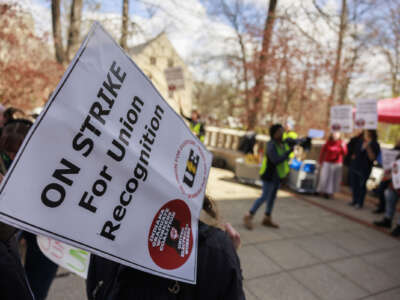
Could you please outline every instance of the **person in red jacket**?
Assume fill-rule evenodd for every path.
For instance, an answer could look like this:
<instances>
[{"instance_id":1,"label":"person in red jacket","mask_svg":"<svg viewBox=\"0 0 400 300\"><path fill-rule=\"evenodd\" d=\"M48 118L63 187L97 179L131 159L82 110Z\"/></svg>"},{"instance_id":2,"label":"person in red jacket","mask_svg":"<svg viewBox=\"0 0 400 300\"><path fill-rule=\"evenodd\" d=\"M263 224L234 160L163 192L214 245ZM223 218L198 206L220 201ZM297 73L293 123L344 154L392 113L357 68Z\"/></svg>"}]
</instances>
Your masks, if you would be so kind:
<instances>
[{"instance_id":1,"label":"person in red jacket","mask_svg":"<svg viewBox=\"0 0 400 300\"><path fill-rule=\"evenodd\" d=\"M347 152L347 148L345 143L341 140L341 136L339 132L333 132L330 136L326 143L324 145L321 151L319 161L321 167L317 192L321 194L326 198L331 198L335 192L338 192L340 188L340 184L342 176L342 167L343 159Z\"/></svg>"}]
</instances>

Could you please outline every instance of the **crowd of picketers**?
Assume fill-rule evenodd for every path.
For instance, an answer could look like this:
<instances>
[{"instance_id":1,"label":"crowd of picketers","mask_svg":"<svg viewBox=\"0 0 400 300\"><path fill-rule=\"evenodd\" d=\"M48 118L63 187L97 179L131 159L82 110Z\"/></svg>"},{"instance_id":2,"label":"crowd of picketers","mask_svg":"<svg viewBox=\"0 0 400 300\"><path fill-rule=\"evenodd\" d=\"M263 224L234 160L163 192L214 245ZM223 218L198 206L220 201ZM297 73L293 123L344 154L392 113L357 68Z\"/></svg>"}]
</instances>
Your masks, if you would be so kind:
<instances>
[{"instance_id":1,"label":"crowd of picketers","mask_svg":"<svg viewBox=\"0 0 400 300\"><path fill-rule=\"evenodd\" d=\"M316 187L316 194L327 199L332 199L335 193L339 193L343 179L343 166L347 166L348 172L347 180L352 194L352 201L348 204L356 209L363 209L367 191L367 183L374 165L382 165L382 154L376 130L358 130L352 138L346 143L340 132L332 132L322 147L319 157L318 183ZM244 215L243 220L245 227L250 230L254 228L253 218L259 207L265 202L265 212L262 225L274 228L279 228L278 224L272 220L272 213L278 189L285 181L290 171L289 163L293 157L294 145L298 144L298 137L293 124L289 123L284 127L280 124L275 124L270 127L270 141L266 144L260 171L260 176L262 180L262 194L253 204L248 212ZM379 214L384 213L384 219L372 223L377 226L391 229L396 210L396 206L400 195L400 190L396 190L393 185L391 175L391 170L386 170L382 180L374 191L379 199L379 203L374 213ZM391 236L400 237L400 216L397 224L391 232ZM394 146L394 150L400 150L400 141ZM396 158L400 159L400 155Z\"/></svg>"},{"instance_id":2,"label":"crowd of picketers","mask_svg":"<svg viewBox=\"0 0 400 300\"><path fill-rule=\"evenodd\" d=\"M339 191L342 178L342 163L348 168L348 174L347 179L352 192L352 200L349 205L362 210L367 193L367 183L374 165L378 165L382 166L382 154L376 130L364 130L358 132L351 138L347 144L341 139L339 133L333 133L323 147L320 156L320 163L322 166L320 174L319 183L317 191L327 198L331 198L335 192ZM395 190L391 177L392 173L390 169L385 171L384 175L380 183L373 191L379 199L376 209L372 212L375 214L384 214L384 219L372 223L376 226L392 229L392 224L396 211L396 207L400 193L400 190ZM400 237L400 217L397 224L391 232L392 237ZM393 150L400 151L400 141L394 146ZM396 159L400 159L399 155Z\"/></svg>"}]
</instances>

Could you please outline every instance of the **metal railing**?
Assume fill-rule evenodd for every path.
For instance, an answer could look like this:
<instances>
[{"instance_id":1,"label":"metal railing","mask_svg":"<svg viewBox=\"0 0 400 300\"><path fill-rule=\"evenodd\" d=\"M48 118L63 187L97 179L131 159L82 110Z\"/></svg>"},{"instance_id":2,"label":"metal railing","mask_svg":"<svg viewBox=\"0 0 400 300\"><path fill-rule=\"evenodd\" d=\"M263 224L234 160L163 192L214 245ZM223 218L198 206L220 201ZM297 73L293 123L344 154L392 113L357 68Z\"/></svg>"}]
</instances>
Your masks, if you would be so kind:
<instances>
[{"instance_id":1,"label":"metal railing","mask_svg":"<svg viewBox=\"0 0 400 300\"><path fill-rule=\"evenodd\" d=\"M212 148L220 148L234 151L238 149L239 143L240 138L246 134L246 131L208 126L205 129L206 132L205 137L205 145ZM265 135L261 135L257 134L256 139L256 143L254 147L254 152L257 153L261 149L263 149L264 145L270 138Z\"/></svg>"}]
</instances>

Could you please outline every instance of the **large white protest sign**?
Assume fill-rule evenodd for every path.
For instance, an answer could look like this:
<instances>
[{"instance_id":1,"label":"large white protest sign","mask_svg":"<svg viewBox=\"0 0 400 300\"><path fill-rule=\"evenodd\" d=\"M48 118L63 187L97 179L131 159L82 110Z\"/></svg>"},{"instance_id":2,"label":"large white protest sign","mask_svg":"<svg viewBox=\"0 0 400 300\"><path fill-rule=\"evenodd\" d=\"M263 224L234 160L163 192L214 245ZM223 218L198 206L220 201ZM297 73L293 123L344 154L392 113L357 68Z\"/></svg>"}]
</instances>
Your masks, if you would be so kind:
<instances>
[{"instance_id":1,"label":"large white protest sign","mask_svg":"<svg viewBox=\"0 0 400 300\"><path fill-rule=\"evenodd\" d=\"M59 241L43 236L37 236L37 242L42 253L46 255L49 259L58 265L86 279L88 272L90 257L90 253L84 250L73 247Z\"/></svg>"},{"instance_id":2,"label":"large white protest sign","mask_svg":"<svg viewBox=\"0 0 400 300\"><path fill-rule=\"evenodd\" d=\"M395 162L397 157L400 153L400 151L388 149L381 148L382 158L382 163L384 170L391 170L394 162Z\"/></svg>"},{"instance_id":3,"label":"large white protest sign","mask_svg":"<svg viewBox=\"0 0 400 300\"><path fill-rule=\"evenodd\" d=\"M355 127L361 129L376 129L377 127L378 122L377 103L376 99L360 99L356 101Z\"/></svg>"},{"instance_id":4,"label":"large white protest sign","mask_svg":"<svg viewBox=\"0 0 400 300\"><path fill-rule=\"evenodd\" d=\"M337 106L332 106L330 112L330 127L332 131L338 131L346 133L351 133L353 129L353 120L352 113L353 107L350 105L339 105Z\"/></svg>"},{"instance_id":5,"label":"large white protest sign","mask_svg":"<svg viewBox=\"0 0 400 300\"><path fill-rule=\"evenodd\" d=\"M393 163L392 172L392 179L393 187L396 189L400 189L400 160L398 160Z\"/></svg>"},{"instance_id":6,"label":"large white protest sign","mask_svg":"<svg viewBox=\"0 0 400 300\"><path fill-rule=\"evenodd\" d=\"M49 101L28 135L0 188L0 220L38 234L48 236L87 251L150 273L180 281L196 283L197 239L197 227L212 157L201 142L192 134L184 122L162 98L148 79L102 27L96 23L91 30Z\"/></svg>"}]
</instances>

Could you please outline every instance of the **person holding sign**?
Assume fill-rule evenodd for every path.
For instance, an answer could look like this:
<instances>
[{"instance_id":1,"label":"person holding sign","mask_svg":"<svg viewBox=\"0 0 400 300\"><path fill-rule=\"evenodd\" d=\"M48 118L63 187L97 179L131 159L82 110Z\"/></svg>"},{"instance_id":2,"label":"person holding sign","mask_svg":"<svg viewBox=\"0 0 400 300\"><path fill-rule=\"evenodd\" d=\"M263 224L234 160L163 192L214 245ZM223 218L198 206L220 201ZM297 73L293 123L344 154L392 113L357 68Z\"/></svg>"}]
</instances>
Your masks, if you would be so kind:
<instances>
[{"instance_id":1,"label":"person holding sign","mask_svg":"<svg viewBox=\"0 0 400 300\"><path fill-rule=\"evenodd\" d=\"M386 203L385 216L381 221L377 221L373 222L374 225L379 227L391 229L394 216L396 212L396 207L398 202L400 190L395 185L393 182L393 176L398 176L400 171L398 168L398 161L400 158L400 154L396 158L397 162L393 163L393 168L391 171L385 173L385 181L389 182L389 186L385 191ZM391 234L396 237L400 237L400 217L399 217L397 225Z\"/></svg>"},{"instance_id":2,"label":"person holding sign","mask_svg":"<svg viewBox=\"0 0 400 300\"><path fill-rule=\"evenodd\" d=\"M87 281L87 295L89 300L150 299L182 299L201 300L206 299L211 300L215 299L244 300L240 263L236 250L240 243L239 235L228 223L225 227L226 233L214 227L200 221L199 224L197 284L191 285L160 277L127 267L92 254ZM204 200L203 209L211 218L217 218L210 199L206 196Z\"/></svg>"},{"instance_id":3,"label":"person holding sign","mask_svg":"<svg viewBox=\"0 0 400 300\"><path fill-rule=\"evenodd\" d=\"M15 235L17 229L9 225L0 222L0 294L2 300L33 300L34 298L24 271L18 251L17 241ZM0 179L2 180L17 152L25 136L32 124L30 121L23 119L9 120L2 129L0 141Z\"/></svg>"},{"instance_id":4,"label":"person holding sign","mask_svg":"<svg viewBox=\"0 0 400 300\"><path fill-rule=\"evenodd\" d=\"M184 115L181 105L180 107L180 115L189 122L189 126L192 133L196 135L200 140L200 141L204 143L205 137L205 133L204 124L205 123L201 122L201 118L200 113L196 110L192 110L191 114L191 118Z\"/></svg>"},{"instance_id":5,"label":"person holding sign","mask_svg":"<svg viewBox=\"0 0 400 300\"><path fill-rule=\"evenodd\" d=\"M363 207L364 201L366 194L366 184L369 177L371 173L373 165L378 156L380 152L380 146L377 140L378 139L376 130L364 130L362 139L356 141L354 148L354 152L352 156L352 160L350 166L349 174L351 178L352 190L353 197L352 202L348 204L356 208L360 209Z\"/></svg>"},{"instance_id":6,"label":"person holding sign","mask_svg":"<svg viewBox=\"0 0 400 300\"><path fill-rule=\"evenodd\" d=\"M263 182L262 193L261 197L256 200L248 213L244 217L244 224L246 228L250 230L253 229L252 219L259 207L266 201L266 209L264 218L261 225L274 228L280 228L277 224L272 221L271 216L276 196L281 182L289 173L289 166L288 161L293 149L287 143L283 141L284 127L280 124L273 124L270 129L270 135L271 139L267 144L265 153L260 172L260 176Z\"/></svg>"},{"instance_id":7,"label":"person holding sign","mask_svg":"<svg viewBox=\"0 0 400 300\"><path fill-rule=\"evenodd\" d=\"M340 184L342 176L342 167L343 159L347 152L347 148L345 144L341 139L340 132L333 132L330 136L326 143L324 145L321 151L319 161L321 168L317 190L317 192L321 194L326 198L331 198L335 192L338 192L340 188Z\"/></svg>"},{"instance_id":8,"label":"person holding sign","mask_svg":"<svg viewBox=\"0 0 400 300\"><path fill-rule=\"evenodd\" d=\"M384 177L379 184L377 188L372 191L378 196L379 202L376 209L372 212L375 214L385 213L386 204L385 191L390 186L391 180L390 176L384 176ZM400 152L400 140L398 140L396 144L392 150L383 149L381 152L382 160L382 165L384 169L385 173L390 173L392 165L396 157Z\"/></svg>"}]
</instances>

